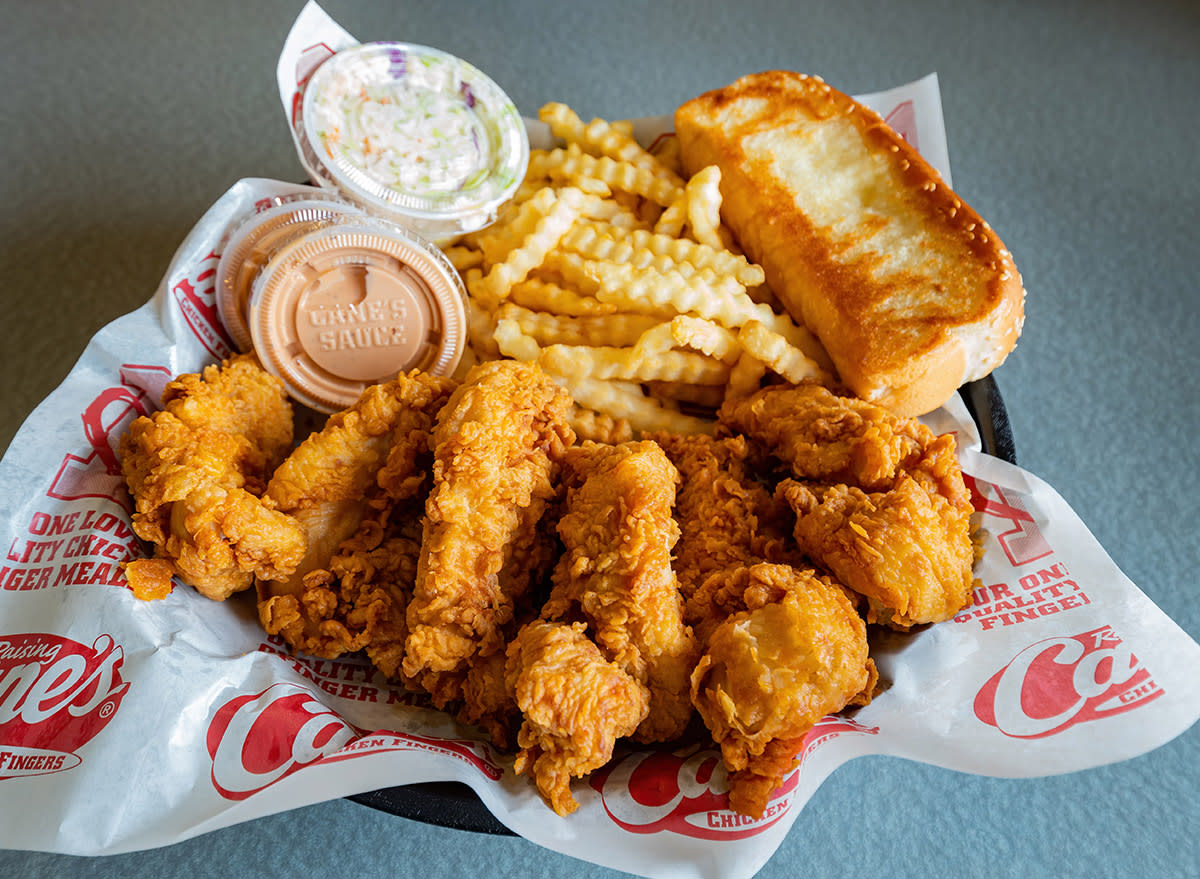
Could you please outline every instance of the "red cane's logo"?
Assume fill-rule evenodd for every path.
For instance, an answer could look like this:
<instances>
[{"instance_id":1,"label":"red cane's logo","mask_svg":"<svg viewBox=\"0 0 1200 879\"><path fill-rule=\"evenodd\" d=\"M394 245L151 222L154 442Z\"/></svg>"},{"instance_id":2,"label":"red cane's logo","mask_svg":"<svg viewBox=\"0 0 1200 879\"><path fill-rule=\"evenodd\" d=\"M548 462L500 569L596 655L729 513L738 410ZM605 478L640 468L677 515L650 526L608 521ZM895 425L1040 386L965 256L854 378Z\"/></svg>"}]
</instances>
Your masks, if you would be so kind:
<instances>
[{"instance_id":1,"label":"red cane's logo","mask_svg":"<svg viewBox=\"0 0 1200 879\"><path fill-rule=\"evenodd\" d=\"M912 100L907 100L898 105L889 112L884 121L907 142L915 149L919 149L917 137L917 130L915 108Z\"/></svg>"},{"instance_id":2,"label":"red cane's logo","mask_svg":"<svg viewBox=\"0 0 1200 879\"><path fill-rule=\"evenodd\" d=\"M206 744L213 763L211 778L215 789L228 800L243 800L295 771L337 751L359 735L353 728L325 706L308 689L280 682L259 693L236 697L219 708L209 726Z\"/></svg>"},{"instance_id":3,"label":"red cane's logo","mask_svg":"<svg viewBox=\"0 0 1200 879\"><path fill-rule=\"evenodd\" d=\"M152 411L171 375L168 369L158 366L126 364L119 369L120 385L107 388L99 393L81 414L85 438L92 451L85 457L67 453L46 495L61 500L80 500L86 498L108 499L129 511L131 506L116 447L118 438L125 433L131 421Z\"/></svg>"},{"instance_id":4,"label":"red cane's logo","mask_svg":"<svg viewBox=\"0 0 1200 879\"><path fill-rule=\"evenodd\" d=\"M0 636L0 779L47 774L72 768L82 762L75 752L100 732L114 716L129 685L121 680L122 650L109 635L100 635L90 647L52 634L34 633Z\"/></svg>"},{"instance_id":5,"label":"red cane's logo","mask_svg":"<svg viewBox=\"0 0 1200 879\"><path fill-rule=\"evenodd\" d=\"M197 338L208 352L219 360L227 358L233 353L233 343L220 319L215 300L215 289L216 263L220 255L211 251L201 262L214 264L199 273L194 279L183 278L171 287L171 294L182 315Z\"/></svg>"},{"instance_id":6,"label":"red cane's logo","mask_svg":"<svg viewBox=\"0 0 1200 879\"><path fill-rule=\"evenodd\" d=\"M1012 567L1016 567L1030 563L1051 554L1052 550L1041 533L1034 518L1026 509L1015 493L1010 496L998 486L964 473L964 480L971 493L972 506L978 512L1008 521L1012 527L998 534L997 538Z\"/></svg>"},{"instance_id":7,"label":"red cane's logo","mask_svg":"<svg viewBox=\"0 0 1200 879\"><path fill-rule=\"evenodd\" d=\"M798 770L789 774L772 794L761 818L755 819L730 811L728 804L729 778L718 751L704 750L692 753L685 751L638 751L613 762L590 777L590 785L599 792L606 812L617 825L629 832L645 834L667 831L690 837L712 840L735 840L757 835L782 819L790 809L798 783ZM876 733L878 728L870 728L851 720L830 716L818 723L806 736L801 751L802 757L824 742L846 732Z\"/></svg>"},{"instance_id":8,"label":"red cane's logo","mask_svg":"<svg viewBox=\"0 0 1200 879\"><path fill-rule=\"evenodd\" d=\"M1059 733L1074 725L1126 712L1152 701L1165 693L1110 627L1105 626L1079 635L1041 640L1024 649L987 681L977 695L974 704L975 715L982 721L1015 738L1041 738Z\"/></svg>"},{"instance_id":9,"label":"red cane's logo","mask_svg":"<svg viewBox=\"0 0 1200 879\"><path fill-rule=\"evenodd\" d=\"M398 751L419 751L452 757L470 765L492 780L499 780L503 775L503 771L486 743L468 739L444 739L394 731L374 731L347 745L337 754L329 756L325 761L332 762L357 757L367 753L375 754Z\"/></svg>"}]
</instances>

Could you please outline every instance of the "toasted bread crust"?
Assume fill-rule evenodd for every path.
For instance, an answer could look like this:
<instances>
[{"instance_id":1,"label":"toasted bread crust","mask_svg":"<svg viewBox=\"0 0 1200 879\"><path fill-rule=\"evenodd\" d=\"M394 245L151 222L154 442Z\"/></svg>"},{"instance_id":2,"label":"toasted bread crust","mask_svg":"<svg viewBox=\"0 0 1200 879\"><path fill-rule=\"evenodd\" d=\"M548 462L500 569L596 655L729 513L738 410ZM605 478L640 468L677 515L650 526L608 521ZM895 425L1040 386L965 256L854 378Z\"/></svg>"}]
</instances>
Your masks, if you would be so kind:
<instances>
[{"instance_id":1,"label":"toasted bread crust","mask_svg":"<svg viewBox=\"0 0 1200 879\"><path fill-rule=\"evenodd\" d=\"M1022 325L1024 289L1011 255L988 225L946 185L937 172L874 112L816 78L780 70L748 76L685 103L674 116L685 168L690 174L715 163L722 171L723 218L749 256L764 267L769 285L795 318L804 322L824 343L844 383L859 396L906 415L923 414L943 404L962 383L988 375L1014 347Z\"/></svg>"}]
</instances>

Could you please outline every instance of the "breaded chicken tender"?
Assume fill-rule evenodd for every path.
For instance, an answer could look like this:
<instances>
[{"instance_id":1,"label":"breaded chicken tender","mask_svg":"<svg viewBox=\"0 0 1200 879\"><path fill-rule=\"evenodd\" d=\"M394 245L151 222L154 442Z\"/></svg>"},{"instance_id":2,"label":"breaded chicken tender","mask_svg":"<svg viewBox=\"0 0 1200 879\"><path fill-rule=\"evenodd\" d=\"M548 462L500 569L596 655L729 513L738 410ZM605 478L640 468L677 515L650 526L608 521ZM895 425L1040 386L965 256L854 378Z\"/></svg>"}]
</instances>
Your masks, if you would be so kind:
<instances>
[{"instance_id":1,"label":"breaded chicken tender","mask_svg":"<svg viewBox=\"0 0 1200 879\"><path fill-rule=\"evenodd\" d=\"M296 521L261 498L267 477L292 444L292 409L280 381L262 369L253 355L242 355L204 369L202 373L182 375L165 387L160 412L134 420L120 444L122 467L135 507L132 523L136 535L155 545L155 559L132 561L126 568L130 584L141 597L163 597L170 591L170 578L176 575L210 599L221 600L252 585L255 577L287 577L298 565L307 547L304 531Z\"/></svg>"},{"instance_id":2,"label":"breaded chicken tender","mask_svg":"<svg viewBox=\"0 0 1200 879\"><path fill-rule=\"evenodd\" d=\"M790 467L796 478L826 483L840 482L872 491L890 487L898 473L917 459L935 435L917 420L897 416L878 406L855 398L839 396L817 384L768 386L747 397L735 399L724 405L717 416L724 430L749 437Z\"/></svg>"},{"instance_id":3,"label":"breaded chicken tender","mask_svg":"<svg viewBox=\"0 0 1200 879\"><path fill-rule=\"evenodd\" d=\"M403 670L411 678L464 674L476 658L502 651L505 645L505 628L532 582L551 562L551 547L538 525L549 504L556 498L559 462L576 437L566 420L572 403L570 395L551 380L535 362L489 361L473 367L439 414L433 434L434 482L427 501L421 551L414 594L407 611L408 633Z\"/></svg>"},{"instance_id":4,"label":"breaded chicken tender","mask_svg":"<svg viewBox=\"0 0 1200 879\"><path fill-rule=\"evenodd\" d=\"M354 406L330 416L322 429L306 438L276 470L267 486L266 497L302 524L309 548L288 578L258 578L258 612L266 632L280 635L293 647L308 654L329 659L357 649L388 653L385 672L393 677L405 632L402 627L407 597L411 592L418 550L421 491L428 490L430 434L435 417L456 384L450 379L414 371L366 389Z\"/></svg>"},{"instance_id":5,"label":"breaded chicken tender","mask_svg":"<svg viewBox=\"0 0 1200 879\"><path fill-rule=\"evenodd\" d=\"M726 606L745 605L713 630L691 677L691 699L720 748L724 764L731 774L730 807L737 812L760 817L770 795L793 765L805 734L826 714L837 712L874 685L874 666L869 658L865 624L841 589L812 573L784 565L761 564L746 568L737 579L742 594L726 594Z\"/></svg>"},{"instance_id":6,"label":"breaded chicken tender","mask_svg":"<svg viewBox=\"0 0 1200 879\"><path fill-rule=\"evenodd\" d=\"M560 816L574 812L579 807L570 791L570 779L582 777L610 761L616 741L633 732L648 714L650 697L648 689L604 656L600 649L585 635L585 623L567 624L535 620L524 627L507 649L506 684L524 717L517 741L521 749L514 764L517 774L531 774L540 793Z\"/></svg>"},{"instance_id":7,"label":"breaded chicken tender","mask_svg":"<svg viewBox=\"0 0 1200 879\"><path fill-rule=\"evenodd\" d=\"M651 690L650 713L634 735L641 742L671 741L683 732L693 712L687 693L688 678L699 651L691 629L683 621L683 602L671 564L671 552L680 531L672 516L678 472L659 446L651 440L611 446L588 442L569 451L563 468L568 488L565 510L557 528L565 550L554 572L553 590L541 613L544 619L586 620L589 634L606 656Z\"/></svg>"}]
</instances>

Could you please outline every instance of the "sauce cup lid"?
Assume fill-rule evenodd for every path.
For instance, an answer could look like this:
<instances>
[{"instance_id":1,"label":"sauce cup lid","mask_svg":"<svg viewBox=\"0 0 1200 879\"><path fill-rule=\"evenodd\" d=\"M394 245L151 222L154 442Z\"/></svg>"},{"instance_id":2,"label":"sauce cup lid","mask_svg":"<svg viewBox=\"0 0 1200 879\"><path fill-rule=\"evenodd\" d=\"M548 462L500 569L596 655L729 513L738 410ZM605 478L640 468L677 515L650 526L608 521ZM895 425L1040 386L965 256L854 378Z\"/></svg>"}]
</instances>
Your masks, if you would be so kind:
<instances>
[{"instance_id":1,"label":"sauce cup lid","mask_svg":"<svg viewBox=\"0 0 1200 879\"><path fill-rule=\"evenodd\" d=\"M248 322L248 311L254 280L279 248L298 235L356 209L323 192L314 192L274 197L257 206L255 211L232 224L222 242L216 282L216 303L219 316L238 349L243 352L252 351L253 343Z\"/></svg>"},{"instance_id":2,"label":"sauce cup lid","mask_svg":"<svg viewBox=\"0 0 1200 879\"><path fill-rule=\"evenodd\" d=\"M248 314L253 346L264 366L282 380L294 399L319 411L334 412L352 405L369 385L392 379L401 372L416 368L442 376L453 373L465 349L467 329L466 294L458 273L440 251L409 230L376 218L348 215L296 237L277 252L255 280Z\"/></svg>"},{"instance_id":3,"label":"sauce cup lid","mask_svg":"<svg viewBox=\"0 0 1200 879\"><path fill-rule=\"evenodd\" d=\"M494 81L466 61L438 49L402 42L373 42L341 50L318 67L304 88L297 134L300 157L315 180L358 206L400 223L435 241L486 227L518 188L528 166L529 148L527 132L515 105Z\"/></svg>"}]
</instances>

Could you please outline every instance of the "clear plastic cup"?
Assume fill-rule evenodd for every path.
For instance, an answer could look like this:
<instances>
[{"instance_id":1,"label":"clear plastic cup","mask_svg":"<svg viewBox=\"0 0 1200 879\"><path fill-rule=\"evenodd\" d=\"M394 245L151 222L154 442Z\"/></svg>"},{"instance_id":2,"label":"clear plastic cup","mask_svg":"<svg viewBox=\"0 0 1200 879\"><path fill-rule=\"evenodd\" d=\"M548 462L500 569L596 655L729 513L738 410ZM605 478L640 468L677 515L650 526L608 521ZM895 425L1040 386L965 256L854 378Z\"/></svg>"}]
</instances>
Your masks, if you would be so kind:
<instances>
[{"instance_id":1,"label":"clear plastic cup","mask_svg":"<svg viewBox=\"0 0 1200 879\"><path fill-rule=\"evenodd\" d=\"M452 374L465 350L467 333L467 298L460 276L439 249L409 230L378 218L349 214L297 235L274 254L255 279L249 309L249 324L253 347L264 367L281 379L294 399L321 412L334 412L352 405L368 386L393 379L398 373L416 368L438 375Z\"/></svg>"},{"instance_id":2,"label":"clear plastic cup","mask_svg":"<svg viewBox=\"0 0 1200 879\"><path fill-rule=\"evenodd\" d=\"M327 194L314 192L274 197L265 206L259 205L256 210L231 226L222 243L216 283L216 303L219 316L238 349L243 352L252 351L253 343L248 322L248 313L253 284L259 273L278 249L296 236L358 209Z\"/></svg>"},{"instance_id":3,"label":"clear plastic cup","mask_svg":"<svg viewBox=\"0 0 1200 879\"><path fill-rule=\"evenodd\" d=\"M325 61L305 84L296 133L300 158L315 181L357 206L406 226L430 240L439 241L482 228L492 222L523 180L529 157L528 133L514 104L495 82L464 60L437 49L401 42L376 42L345 49Z\"/></svg>"}]
</instances>

